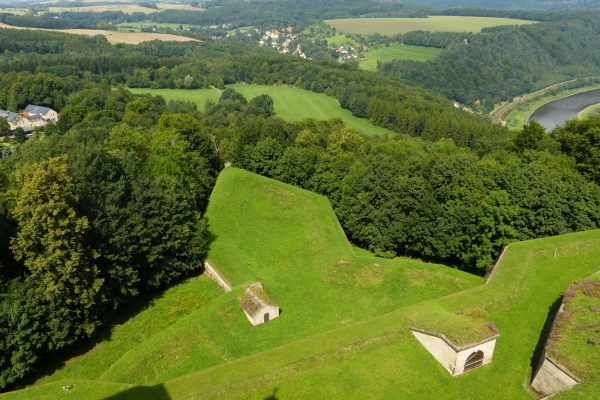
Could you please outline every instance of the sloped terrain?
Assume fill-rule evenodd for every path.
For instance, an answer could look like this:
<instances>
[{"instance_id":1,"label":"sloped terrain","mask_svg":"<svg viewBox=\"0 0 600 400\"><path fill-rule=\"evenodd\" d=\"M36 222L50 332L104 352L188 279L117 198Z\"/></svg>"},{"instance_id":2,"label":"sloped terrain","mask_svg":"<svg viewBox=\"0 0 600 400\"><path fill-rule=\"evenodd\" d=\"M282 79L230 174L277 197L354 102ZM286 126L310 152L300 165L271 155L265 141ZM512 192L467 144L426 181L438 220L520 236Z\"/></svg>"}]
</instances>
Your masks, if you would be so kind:
<instances>
[{"instance_id":1,"label":"sloped terrain","mask_svg":"<svg viewBox=\"0 0 600 400\"><path fill-rule=\"evenodd\" d=\"M118 398L139 398L143 390L145 398L179 398L165 382L205 372L213 385L217 381L214 368L224 367L222 379L241 378L268 365L254 365L273 353L285 364L296 359L306 362L323 351L344 352L338 348L340 342L352 346L364 336L368 342L355 348L366 352L372 344L388 343L395 336L385 333L381 340L370 341L369 336L381 329L380 323L369 324L368 320L407 306L474 287L483 283L483 279L443 266L406 259L386 260L366 255L357 256L349 244L328 202L324 197L238 169L228 168L220 175L206 214L212 239L208 259L234 287L231 293L222 293L215 284L204 277L193 278L171 289L134 317L114 330L110 339L83 355L67 362L66 366L29 389L3 395L7 398L26 398L35 392L35 396L52 398L64 395L61 388L66 384L73 386L68 396L76 398L106 398L109 391L121 392ZM238 304L237 296L242 292L244 284L260 281L282 310L281 317L257 328L249 324ZM200 378L193 377L191 392L180 393L183 398L203 391ZM91 390L100 382L109 382L105 391ZM175 387L186 388L185 384L174 383ZM372 327L363 333L362 327ZM230 376L230 368L236 371Z\"/></svg>"}]
</instances>

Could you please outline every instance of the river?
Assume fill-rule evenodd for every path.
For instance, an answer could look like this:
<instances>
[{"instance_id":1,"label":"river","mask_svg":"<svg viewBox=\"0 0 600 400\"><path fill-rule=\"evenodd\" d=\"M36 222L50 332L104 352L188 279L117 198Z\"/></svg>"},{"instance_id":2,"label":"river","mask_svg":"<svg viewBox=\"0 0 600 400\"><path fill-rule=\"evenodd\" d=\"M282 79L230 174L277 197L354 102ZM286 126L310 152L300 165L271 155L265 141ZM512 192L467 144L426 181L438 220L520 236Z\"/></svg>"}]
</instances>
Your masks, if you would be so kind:
<instances>
[{"instance_id":1,"label":"river","mask_svg":"<svg viewBox=\"0 0 600 400\"><path fill-rule=\"evenodd\" d=\"M551 131L555 127L563 124L567 120L575 118L579 112L592 105L600 103L600 89L594 89L585 92L577 93L573 95L548 102L537 108L530 116L528 121L534 119L542 125L547 131Z\"/></svg>"}]
</instances>

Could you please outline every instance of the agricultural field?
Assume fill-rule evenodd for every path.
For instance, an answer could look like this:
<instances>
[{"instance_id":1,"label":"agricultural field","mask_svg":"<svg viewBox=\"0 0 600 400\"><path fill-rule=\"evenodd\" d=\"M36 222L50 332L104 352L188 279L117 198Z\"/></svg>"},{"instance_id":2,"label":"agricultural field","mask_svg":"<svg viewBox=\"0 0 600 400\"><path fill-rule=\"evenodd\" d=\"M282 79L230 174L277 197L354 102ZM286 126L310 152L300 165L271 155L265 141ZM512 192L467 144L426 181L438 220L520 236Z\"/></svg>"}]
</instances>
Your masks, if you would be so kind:
<instances>
[{"instance_id":1,"label":"agricultural field","mask_svg":"<svg viewBox=\"0 0 600 400\"><path fill-rule=\"evenodd\" d=\"M273 98L276 115L288 121L296 121L308 118L319 120L327 120L333 118L341 118L348 125L367 135L394 135L392 131L375 126L367 120L353 116L350 111L342 108L337 100L328 96L301 89L288 87L256 85L237 84L227 86L241 93L249 100L262 94L267 94ZM195 102L199 109L203 110L206 99L210 98L217 101L220 95L217 91L210 89L191 90L179 89L128 89L135 93L147 93L163 96L166 101L172 100L190 100Z\"/></svg>"},{"instance_id":2,"label":"agricultural field","mask_svg":"<svg viewBox=\"0 0 600 400\"><path fill-rule=\"evenodd\" d=\"M1 23L0 24L0 28L18 29L46 30L74 34L87 35L91 36L100 35L106 36L109 42L115 43L138 44L145 41L157 40L166 41L198 41L195 39L182 36L149 32L142 32L134 33L119 31L96 30L88 29L51 29L35 28L17 27Z\"/></svg>"},{"instance_id":3,"label":"agricultural field","mask_svg":"<svg viewBox=\"0 0 600 400\"><path fill-rule=\"evenodd\" d=\"M452 398L529 399L536 398L523 386L545 338L541 333L558 308L562 294L573 282L597 272L600 253L600 234L598 230L510 244L490 281L443 266L406 259L389 260L371 257L367 252L354 252L345 237L327 200L322 196L235 168L224 169L212 194L206 215L212 238L208 259L233 286L231 293L220 293L215 284L201 276L169 289L131 319L113 329L109 338L28 389L0 395L0 400L63 398L62 386L71 384L70 398L167 399L200 398L256 399L275 398L397 398L448 399ZM487 320L495 323L500 333L492 363L454 378L411 336L408 325L437 326L458 342L469 340L470 331L464 328ZM251 326L236 301L245 284L260 281L282 310L281 316L265 325ZM599 373L590 373L592 378L556 398L597 398L600 394ZM600 358L600 346L589 348L591 360Z\"/></svg>"},{"instance_id":4,"label":"agricultural field","mask_svg":"<svg viewBox=\"0 0 600 400\"><path fill-rule=\"evenodd\" d=\"M158 9L154 9L137 5L137 3L122 3L124 4L104 5L100 5L77 7L55 7L49 6L47 11L58 13L62 11L82 12L85 11L99 12L110 11L121 11L127 14L131 14L135 12L139 12L147 14L169 9L190 11L193 12L204 11L204 9L193 7L189 4L167 3L156 3ZM40 10L39 14L43 14L44 12Z\"/></svg>"},{"instance_id":5,"label":"agricultural field","mask_svg":"<svg viewBox=\"0 0 600 400\"><path fill-rule=\"evenodd\" d=\"M404 44L392 44L388 47L381 47L373 49L368 53L363 54L367 57L367 60L360 62L360 68L368 70L377 70L377 61L384 62L395 60L403 60L426 61L433 60L442 50L440 49L427 47L406 45Z\"/></svg>"},{"instance_id":6,"label":"agricultural field","mask_svg":"<svg viewBox=\"0 0 600 400\"><path fill-rule=\"evenodd\" d=\"M357 34L372 34L377 33L390 36L395 34L404 33L417 30L432 31L471 32L480 32L483 28L504 25L518 25L536 23L535 21L505 18L483 17L449 16L431 16L427 18L358 18L326 20L324 22L335 28L339 32Z\"/></svg>"}]
</instances>

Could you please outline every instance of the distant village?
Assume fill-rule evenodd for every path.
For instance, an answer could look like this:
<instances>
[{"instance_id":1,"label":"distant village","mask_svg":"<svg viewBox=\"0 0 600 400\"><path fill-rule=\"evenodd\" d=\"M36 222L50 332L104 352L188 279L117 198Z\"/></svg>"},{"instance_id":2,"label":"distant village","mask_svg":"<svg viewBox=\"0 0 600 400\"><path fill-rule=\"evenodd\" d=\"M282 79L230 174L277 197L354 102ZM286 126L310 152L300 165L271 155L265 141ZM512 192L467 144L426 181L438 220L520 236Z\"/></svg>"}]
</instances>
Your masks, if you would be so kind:
<instances>
[{"instance_id":1,"label":"distant village","mask_svg":"<svg viewBox=\"0 0 600 400\"><path fill-rule=\"evenodd\" d=\"M58 113L54 110L50 108L41 106L33 105L30 104L20 113L10 111L0 110L0 117L4 118L9 124L11 131L13 131L18 128L22 128L26 135L30 138L33 134L34 128L43 126L49 123L56 123L58 120Z\"/></svg>"}]
</instances>

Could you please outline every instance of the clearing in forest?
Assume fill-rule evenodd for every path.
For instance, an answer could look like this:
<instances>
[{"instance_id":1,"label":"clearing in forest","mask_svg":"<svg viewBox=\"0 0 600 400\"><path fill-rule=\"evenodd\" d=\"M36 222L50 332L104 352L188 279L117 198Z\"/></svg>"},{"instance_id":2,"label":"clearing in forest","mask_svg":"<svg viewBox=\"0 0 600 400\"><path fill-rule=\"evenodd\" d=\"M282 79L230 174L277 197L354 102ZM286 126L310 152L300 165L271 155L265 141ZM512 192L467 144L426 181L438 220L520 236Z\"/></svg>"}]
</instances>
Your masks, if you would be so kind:
<instances>
[{"instance_id":1,"label":"clearing in forest","mask_svg":"<svg viewBox=\"0 0 600 400\"><path fill-rule=\"evenodd\" d=\"M395 135L392 131L374 125L368 120L356 117L347 109L343 109L337 100L324 94L292 87L257 85L235 84L226 86L240 92L249 101L253 98L262 94L268 94L273 99L276 115L287 121L297 121L309 118L317 120L327 120L333 118L341 118L347 126L352 127L367 135ZM160 89L130 88L131 92L136 94L145 93L162 96L166 101L173 100L187 100L194 101L200 110L204 110L204 105L208 97L217 103L220 95L215 89L197 89L193 90L183 89Z\"/></svg>"},{"instance_id":2,"label":"clearing in forest","mask_svg":"<svg viewBox=\"0 0 600 400\"><path fill-rule=\"evenodd\" d=\"M545 338L541 331L560 303L561 295L574 280L582 279L597 271L600 257L600 230L596 230L510 244L488 285L482 279L448 267L406 259L387 260L354 253L325 197L235 168L225 168L217 181L206 214L212 239L208 259L230 282L234 290L224 294L206 277L193 278L169 290L112 332L111 338L81 356L68 361L65 367L27 389L0 395L0 400L34 398L55 399L64 398L63 385L71 385L70 399L130 398L167 399L201 398L205 399L326 398L330 399L365 398L447 399L464 398L506 399L535 399L524 384ZM454 379L413 337L407 326L441 331L458 345L478 340L484 332L477 330L487 321L493 321L500 331L493 362ZM245 284L259 281L282 309L281 317L256 327L249 324L237 301ZM557 399L591 399L600 397L600 371L590 371L591 379L558 396ZM591 358L599 348L591 346Z\"/></svg>"},{"instance_id":3,"label":"clearing in forest","mask_svg":"<svg viewBox=\"0 0 600 400\"><path fill-rule=\"evenodd\" d=\"M505 25L519 25L536 23L536 21L506 18L482 17L454 16L431 16L427 18L356 18L325 20L324 22L335 28L338 32L357 34L372 34L377 33L388 36L405 33L418 30L428 31L471 32L477 33L486 27L491 27Z\"/></svg>"},{"instance_id":4,"label":"clearing in forest","mask_svg":"<svg viewBox=\"0 0 600 400\"><path fill-rule=\"evenodd\" d=\"M425 61L434 60L442 50L435 48L419 46L415 46L395 43L397 44L392 44L388 47L381 47L373 49L368 53L363 54L367 57L367 60L360 62L360 68L368 70L377 70L377 61L384 62L395 60L404 60Z\"/></svg>"}]
</instances>

